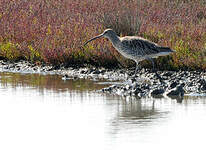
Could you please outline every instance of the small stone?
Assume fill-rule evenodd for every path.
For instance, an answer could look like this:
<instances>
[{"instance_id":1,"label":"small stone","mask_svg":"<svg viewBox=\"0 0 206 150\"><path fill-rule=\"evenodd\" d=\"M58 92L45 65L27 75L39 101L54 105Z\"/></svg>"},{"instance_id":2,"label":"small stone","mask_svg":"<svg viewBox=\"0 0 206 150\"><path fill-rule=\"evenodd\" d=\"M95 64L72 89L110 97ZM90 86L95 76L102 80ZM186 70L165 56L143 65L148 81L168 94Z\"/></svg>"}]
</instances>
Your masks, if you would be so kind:
<instances>
[{"instance_id":1,"label":"small stone","mask_svg":"<svg viewBox=\"0 0 206 150\"><path fill-rule=\"evenodd\" d=\"M16 65L13 64L9 65L9 69L15 68L15 66Z\"/></svg>"},{"instance_id":2,"label":"small stone","mask_svg":"<svg viewBox=\"0 0 206 150\"><path fill-rule=\"evenodd\" d=\"M51 68L48 68L47 71L52 71L53 70L52 66Z\"/></svg>"},{"instance_id":3,"label":"small stone","mask_svg":"<svg viewBox=\"0 0 206 150\"><path fill-rule=\"evenodd\" d=\"M133 90L133 92L135 95L139 95L137 94L143 91L139 88L137 88Z\"/></svg>"},{"instance_id":4,"label":"small stone","mask_svg":"<svg viewBox=\"0 0 206 150\"><path fill-rule=\"evenodd\" d=\"M201 82L199 87L199 91L206 91L206 83L202 82Z\"/></svg>"},{"instance_id":5,"label":"small stone","mask_svg":"<svg viewBox=\"0 0 206 150\"><path fill-rule=\"evenodd\" d=\"M70 77L66 74L64 76L63 74L62 80L66 80Z\"/></svg>"},{"instance_id":6,"label":"small stone","mask_svg":"<svg viewBox=\"0 0 206 150\"><path fill-rule=\"evenodd\" d=\"M126 85L125 89L126 87L126 90L129 90L131 86L130 85Z\"/></svg>"},{"instance_id":7,"label":"small stone","mask_svg":"<svg viewBox=\"0 0 206 150\"><path fill-rule=\"evenodd\" d=\"M146 83L147 84L142 84L141 87L141 89L148 90L150 89L150 85Z\"/></svg>"},{"instance_id":8,"label":"small stone","mask_svg":"<svg viewBox=\"0 0 206 150\"><path fill-rule=\"evenodd\" d=\"M16 70L19 71L20 71L20 67L17 67Z\"/></svg>"},{"instance_id":9,"label":"small stone","mask_svg":"<svg viewBox=\"0 0 206 150\"><path fill-rule=\"evenodd\" d=\"M74 76L73 79L76 80L79 78L76 76Z\"/></svg>"},{"instance_id":10,"label":"small stone","mask_svg":"<svg viewBox=\"0 0 206 150\"><path fill-rule=\"evenodd\" d=\"M173 73L172 71L168 71L166 72L165 72L161 75L164 76L168 77L174 74Z\"/></svg>"},{"instance_id":11,"label":"small stone","mask_svg":"<svg viewBox=\"0 0 206 150\"><path fill-rule=\"evenodd\" d=\"M139 93L136 95L140 98L142 98L144 94L143 93Z\"/></svg>"},{"instance_id":12,"label":"small stone","mask_svg":"<svg viewBox=\"0 0 206 150\"><path fill-rule=\"evenodd\" d=\"M96 70L91 73L93 74L100 74L100 71L98 70Z\"/></svg>"},{"instance_id":13,"label":"small stone","mask_svg":"<svg viewBox=\"0 0 206 150\"><path fill-rule=\"evenodd\" d=\"M9 69L8 66L5 66L4 69Z\"/></svg>"}]
</instances>

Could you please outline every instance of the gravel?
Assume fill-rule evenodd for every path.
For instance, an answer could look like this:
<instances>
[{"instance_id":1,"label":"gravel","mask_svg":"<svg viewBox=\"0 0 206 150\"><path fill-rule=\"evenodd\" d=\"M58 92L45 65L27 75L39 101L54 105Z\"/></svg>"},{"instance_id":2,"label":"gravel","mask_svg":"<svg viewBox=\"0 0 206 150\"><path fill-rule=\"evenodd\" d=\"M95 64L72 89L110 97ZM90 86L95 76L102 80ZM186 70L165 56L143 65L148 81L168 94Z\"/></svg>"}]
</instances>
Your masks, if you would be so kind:
<instances>
[{"instance_id":1,"label":"gravel","mask_svg":"<svg viewBox=\"0 0 206 150\"><path fill-rule=\"evenodd\" d=\"M97 80L104 79L111 82L116 81L122 84L115 84L105 88L101 89L101 92L106 93L115 94L123 96L134 96L139 98L148 97L166 97L182 99L185 94L196 94L194 95L201 94L206 94L206 72L194 71L163 71L151 72L150 70L144 69L140 70L135 77L130 75L134 74L134 70L122 69L113 69L115 70L110 69L90 67L68 67L66 68L63 66L37 65L33 63L27 62L29 61L9 62L1 59L0 64L0 72L12 72L29 73L52 74L57 74L61 75L63 80L71 79L88 78L93 80Z\"/></svg>"}]
</instances>

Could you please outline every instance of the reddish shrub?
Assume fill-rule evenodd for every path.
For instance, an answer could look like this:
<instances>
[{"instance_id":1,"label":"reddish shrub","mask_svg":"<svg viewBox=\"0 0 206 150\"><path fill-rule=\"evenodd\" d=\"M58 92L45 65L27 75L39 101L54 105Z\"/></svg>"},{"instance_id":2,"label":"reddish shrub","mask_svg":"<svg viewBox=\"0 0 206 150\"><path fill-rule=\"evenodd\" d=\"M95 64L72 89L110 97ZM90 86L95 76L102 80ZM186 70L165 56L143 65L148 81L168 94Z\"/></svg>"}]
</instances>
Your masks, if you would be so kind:
<instances>
[{"instance_id":1,"label":"reddish shrub","mask_svg":"<svg viewBox=\"0 0 206 150\"><path fill-rule=\"evenodd\" d=\"M109 42L105 43L105 39L99 39L98 41L90 43L87 47L82 48L83 43L90 38L100 33L106 28L113 28L120 36L129 35L138 35L146 38L163 46L169 46L178 52L169 57L168 66L175 68L184 67L205 69L206 65L206 61L205 56L206 52L206 5L204 1L194 0L189 1L151 0L144 1L136 0L106 0L102 1L96 0L88 0L84 1L80 0L35 0L31 1L13 0L0 0L0 49L2 44L9 43L18 46L14 50L18 51L17 56L34 61L38 60L54 64L66 63L70 62L75 63L94 63L100 65L109 64L124 63L124 59L118 54ZM7 56L5 47L3 54L0 50L0 55ZM160 67L162 63L161 57L157 62Z\"/></svg>"}]
</instances>

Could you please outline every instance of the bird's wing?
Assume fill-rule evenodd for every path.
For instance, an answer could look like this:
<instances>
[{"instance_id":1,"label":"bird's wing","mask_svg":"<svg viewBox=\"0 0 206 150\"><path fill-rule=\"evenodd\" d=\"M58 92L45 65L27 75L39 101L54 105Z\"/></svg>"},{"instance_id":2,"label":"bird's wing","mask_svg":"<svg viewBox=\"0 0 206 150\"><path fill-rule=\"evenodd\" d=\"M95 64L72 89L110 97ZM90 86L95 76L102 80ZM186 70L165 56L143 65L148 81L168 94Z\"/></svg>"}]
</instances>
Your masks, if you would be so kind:
<instances>
[{"instance_id":1,"label":"bird's wing","mask_svg":"<svg viewBox=\"0 0 206 150\"><path fill-rule=\"evenodd\" d=\"M122 44L124 47L129 49L135 53L137 54L135 55L150 55L154 54L159 53L159 49L158 51L157 46L156 44L151 42L144 39L143 39L136 37L130 38L132 37L126 37L122 39Z\"/></svg>"},{"instance_id":2,"label":"bird's wing","mask_svg":"<svg viewBox=\"0 0 206 150\"><path fill-rule=\"evenodd\" d=\"M157 44L147 40L140 37L125 37L121 39L122 43L122 45L126 48L130 49L134 53L136 53L136 55L144 56L147 55L153 55L157 54L161 52L173 52L170 48L166 47L162 47L158 45Z\"/></svg>"}]
</instances>

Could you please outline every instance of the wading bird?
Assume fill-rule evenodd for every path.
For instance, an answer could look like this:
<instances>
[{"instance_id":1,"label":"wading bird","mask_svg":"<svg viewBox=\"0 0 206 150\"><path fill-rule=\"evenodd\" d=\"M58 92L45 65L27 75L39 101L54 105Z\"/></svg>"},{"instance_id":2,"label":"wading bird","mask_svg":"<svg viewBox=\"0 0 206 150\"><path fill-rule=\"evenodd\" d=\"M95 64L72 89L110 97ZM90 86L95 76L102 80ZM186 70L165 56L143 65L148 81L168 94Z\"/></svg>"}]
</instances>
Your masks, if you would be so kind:
<instances>
[{"instance_id":1,"label":"wading bird","mask_svg":"<svg viewBox=\"0 0 206 150\"><path fill-rule=\"evenodd\" d=\"M84 46L88 43L98 38L104 37L109 39L112 43L116 50L126 58L134 60L136 63L136 67L134 76L135 76L137 71L139 62L146 59L151 61L154 69L154 63L152 59L152 58L156 58L160 56L163 56L168 55L173 52L176 52L168 47L162 47L158 45L157 44L143 38L136 36L130 36L120 37L111 29L106 29L103 33L87 41L84 45Z\"/></svg>"}]
</instances>

